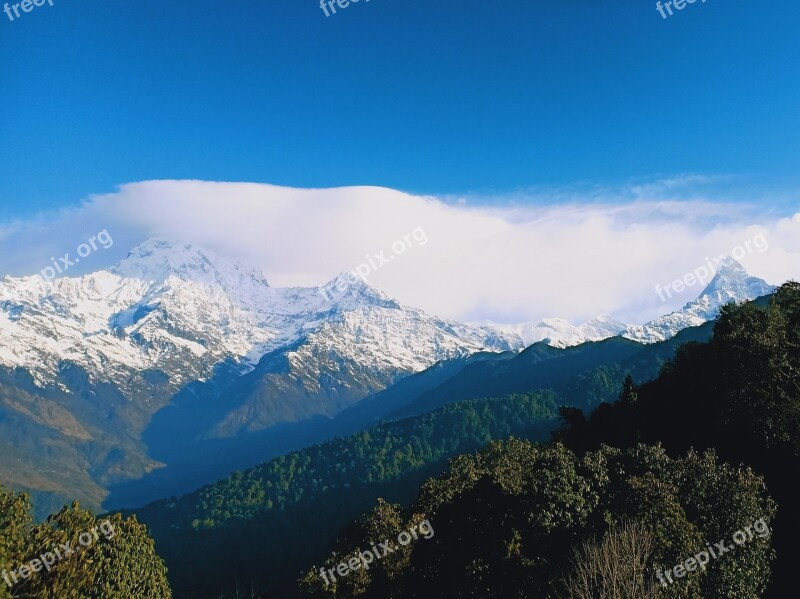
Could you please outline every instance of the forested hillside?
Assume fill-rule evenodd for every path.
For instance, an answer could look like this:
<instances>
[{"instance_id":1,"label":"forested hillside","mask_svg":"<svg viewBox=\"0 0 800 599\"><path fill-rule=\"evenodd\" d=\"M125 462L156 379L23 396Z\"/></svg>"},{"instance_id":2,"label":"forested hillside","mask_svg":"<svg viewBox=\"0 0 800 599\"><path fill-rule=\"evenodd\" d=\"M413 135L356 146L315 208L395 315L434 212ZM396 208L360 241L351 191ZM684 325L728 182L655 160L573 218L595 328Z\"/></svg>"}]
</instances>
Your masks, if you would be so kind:
<instances>
[{"instance_id":1,"label":"forested hillside","mask_svg":"<svg viewBox=\"0 0 800 599\"><path fill-rule=\"evenodd\" d=\"M300 587L309 595L323 597L514 597L736 599L784 598L796 595L795 569L800 496L793 479L800 460L800 284L785 284L766 306L750 302L724 308L709 343L685 345L654 382L637 387L627 377L619 402L603 405L587 420L578 409L561 408L567 426L557 435L563 442L544 447L517 440L492 444L479 454L456 457L447 475L426 481L408 510L379 501L372 511L343 532L329 557L308 570ZM376 539L399 539L393 550L372 563L359 560ZM404 545L401 533L422 521L429 522L436 535ZM773 534L779 560L773 565Z\"/></svg>"},{"instance_id":2,"label":"forested hillside","mask_svg":"<svg viewBox=\"0 0 800 599\"><path fill-rule=\"evenodd\" d=\"M732 463L745 463L764 475L768 485L780 508L776 522L776 546L779 552L772 597L781 598L796 595L795 565L800 557L796 541L800 532L800 493L794 477L800 468L800 283L792 282L781 287L766 307L751 302L725 308L717 322L712 340L706 344L689 344L682 347L657 380L630 390L619 403L599 407L588 421L579 413L571 411L564 414L569 424L562 437L568 445L579 451L597 447L603 443L627 448L638 442L660 442L672 453L684 452L690 447L715 449L722 458Z\"/></svg>"},{"instance_id":3,"label":"forested hillside","mask_svg":"<svg viewBox=\"0 0 800 599\"><path fill-rule=\"evenodd\" d=\"M235 475L182 498L158 502L136 512L138 517L152 528L160 554L165 557L177 597L197 597L254 586L265 596L289 596L303 567L324 555L339 530L371 505L378 496L405 502L413 497L415 488L426 478L445 469L449 457L484 446L488 441L513 435L543 442L558 425L558 411L555 393L544 391L526 395L462 402L414 419L396 422L277 458L246 472ZM213 559L219 567L198 571L197 564Z\"/></svg>"}]
</instances>

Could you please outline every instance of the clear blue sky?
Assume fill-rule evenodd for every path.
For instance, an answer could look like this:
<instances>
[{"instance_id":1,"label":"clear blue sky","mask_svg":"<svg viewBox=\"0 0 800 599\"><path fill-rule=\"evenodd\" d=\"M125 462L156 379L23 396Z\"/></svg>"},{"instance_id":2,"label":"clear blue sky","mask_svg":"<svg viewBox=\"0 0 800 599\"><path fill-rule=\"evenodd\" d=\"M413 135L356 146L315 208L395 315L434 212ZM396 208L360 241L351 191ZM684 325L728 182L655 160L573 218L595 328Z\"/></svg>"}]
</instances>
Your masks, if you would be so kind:
<instances>
[{"instance_id":1,"label":"clear blue sky","mask_svg":"<svg viewBox=\"0 0 800 599\"><path fill-rule=\"evenodd\" d=\"M30 216L34 211L72 204L91 193L110 191L123 182L167 178L265 182L306 188L366 184L426 193L506 192L528 187L687 173L754 175L775 184L800 174L800 4L795 0L700 0L664 21L651 0L362 0L326 19L316 0L55 0L11 22L0 12L0 220Z\"/></svg>"}]
</instances>

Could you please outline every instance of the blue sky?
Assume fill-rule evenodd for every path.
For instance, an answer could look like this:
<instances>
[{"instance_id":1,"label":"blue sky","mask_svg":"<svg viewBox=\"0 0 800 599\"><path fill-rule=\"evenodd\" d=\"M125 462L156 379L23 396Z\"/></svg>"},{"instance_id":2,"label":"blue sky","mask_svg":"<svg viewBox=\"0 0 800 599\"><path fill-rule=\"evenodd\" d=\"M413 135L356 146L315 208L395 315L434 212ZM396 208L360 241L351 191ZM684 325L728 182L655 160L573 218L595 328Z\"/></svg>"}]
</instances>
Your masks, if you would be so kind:
<instances>
[{"instance_id":1,"label":"blue sky","mask_svg":"<svg viewBox=\"0 0 800 599\"><path fill-rule=\"evenodd\" d=\"M712 0L691 5L664 21L649 0L510 0L494 3L471 0L363 0L326 19L316 0L240 0L234 3L187 0L55 0L11 22L0 12L0 221L29 217L37 211L76 204L92 193L111 192L121 183L154 179L192 179L265 182L294 187L377 185L417 193L495 197L544 186L556 188L582 182L601 185L687 173L744 178L762 188L795 189L800 158L800 5L794 0Z\"/></svg>"}]
</instances>

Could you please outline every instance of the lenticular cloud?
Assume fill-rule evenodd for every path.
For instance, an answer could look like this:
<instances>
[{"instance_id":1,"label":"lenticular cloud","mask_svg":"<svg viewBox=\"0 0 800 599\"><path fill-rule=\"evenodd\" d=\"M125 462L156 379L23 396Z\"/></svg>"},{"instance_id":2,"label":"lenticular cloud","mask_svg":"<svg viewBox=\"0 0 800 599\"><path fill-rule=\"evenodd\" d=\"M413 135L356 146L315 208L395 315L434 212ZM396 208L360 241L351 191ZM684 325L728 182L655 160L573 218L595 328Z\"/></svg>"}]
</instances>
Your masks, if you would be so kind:
<instances>
[{"instance_id":1,"label":"lenticular cloud","mask_svg":"<svg viewBox=\"0 0 800 599\"><path fill-rule=\"evenodd\" d=\"M103 268L124 257L128 250L151 236L199 244L231 259L262 270L273 286L321 285L383 251L389 254L394 243L410 231L423 229L429 241L370 274L369 283L405 303L454 319L518 322L556 315L577 322L605 312L627 321L642 322L694 298L691 290L673 297L667 307L654 292L655 285L681 277L711 256L724 253L759 234L769 241L769 252L746 255L742 260L749 272L775 284L800 275L800 213L760 219L741 207L705 200L675 202L662 200L572 202L555 204L531 197L526 204L518 195L513 204L473 205L473 201L449 202L378 187L323 189L296 189L261 184L194 181L149 181L121 186L115 193L91 196L81 206L6 225L0 232L1 272L16 275L34 274L96 232L106 229L116 242L110 250L96 253L69 272L71 276Z\"/></svg>"}]
</instances>

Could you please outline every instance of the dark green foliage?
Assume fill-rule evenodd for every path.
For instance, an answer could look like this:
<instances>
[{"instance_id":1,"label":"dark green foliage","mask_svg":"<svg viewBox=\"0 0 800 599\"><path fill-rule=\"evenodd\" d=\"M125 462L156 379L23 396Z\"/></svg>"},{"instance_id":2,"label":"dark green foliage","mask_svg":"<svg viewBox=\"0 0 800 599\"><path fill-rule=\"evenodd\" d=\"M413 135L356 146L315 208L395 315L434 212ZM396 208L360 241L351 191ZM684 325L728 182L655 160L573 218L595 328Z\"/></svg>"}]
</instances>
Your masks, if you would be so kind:
<instances>
[{"instance_id":1,"label":"dark green foliage","mask_svg":"<svg viewBox=\"0 0 800 599\"><path fill-rule=\"evenodd\" d=\"M543 392L529 395L514 395L503 399L462 402L421 417L387 424L282 456L203 488L180 499L157 502L139 511L141 515L148 516L157 510L166 509L165 516L171 527L213 528L233 519L240 519L275 510L282 510L304 499L335 489L343 489L349 485L376 483L395 479L408 472L438 462L469 445L478 446L529 427L533 433L543 433L556 418L556 398L552 393Z\"/></svg>"},{"instance_id":2,"label":"dark green foliage","mask_svg":"<svg viewBox=\"0 0 800 599\"><path fill-rule=\"evenodd\" d=\"M689 341L706 341L711 336L712 322L701 326L686 329L668 341L650 345L644 345L619 337L562 349L551 347L543 343L536 343L512 359L478 361L467 365L448 379L416 397L411 403L393 413L393 417L400 418L422 414L447 404L462 400L530 392L547 388L554 390L559 395L563 404L590 410L603 401L613 402L618 398L620 382L630 373L636 381L647 381L656 377L662 364L673 356L676 348Z\"/></svg>"},{"instance_id":3,"label":"dark green foliage","mask_svg":"<svg viewBox=\"0 0 800 599\"><path fill-rule=\"evenodd\" d=\"M775 510L761 479L747 469L737 469L718 462L713 452L699 454L692 452L680 459L670 459L661 447L640 445L625 452L606 447L580 458L561 444L543 447L513 438L507 442L494 442L477 455L463 455L453 460L448 474L426 481L408 512L380 502L373 512L343 533L336 551L323 562L328 569L377 540L394 539L414 523L426 518L436 532L431 540L416 540L399 559L394 555L373 564L368 572L359 570L326 586L319 574L319 566L308 571L301 584L308 595L322 597L473 597L477 598L556 597L565 574L569 571L572 548L582 541L601 537L615 522L636 521L654 534L648 571L638 573L655 581L655 565L673 567L705 548L703 540L729 539L734 532L762 518L770 522ZM773 554L768 538L755 540L714 563L708 570L678 581L659 595L671 599L755 599L761 596L769 576L769 563Z\"/></svg>"},{"instance_id":4,"label":"dark green foliage","mask_svg":"<svg viewBox=\"0 0 800 599\"><path fill-rule=\"evenodd\" d=\"M568 561L578 543L588 548L611 535L619 522L645 526L652 544L649 568L669 569L720 540L730 541L733 533L762 519L771 523L777 508L767 495L764 481L751 468L764 472L781 507L774 522L781 559L777 582L766 595L771 576L772 538L756 539L713 562L707 570L678 580L672 585L650 589L657 596L673 599L750 599L794 596L797 587L790 575L796 561L800 497L792 481L800 453L800 284L783 285L768 304L748 303L724 308L709 343L686 343L664 367L658 379L637 388L627 375L617 402L601 404L588 421L578 408L560 407L560 414L567 426L558 436L577 450L577 455L562 445L536 447L524 442L494 443L479 455L455 457L449 474L427 481L409 511L381 504L366 518L342 533L336 550L323 563L329 569L371 541L380 529L388 540L420 518L430 519L437 533L434 540L415 543L402 560L389 560L325 585L316 568L307 571L301 586L309 596L368 597L557 597L573 565ZM738 468L717 462L717 451L724 459L745 464ZM616 365L602 367L614 379ZM600 376L600 368L578 376ZM603 444L621 445L621 451Z\"/></svg>"},{"instance_id":5,"label":"dark green foliage","mask_svg":"<svg viewBox=\"0 0 800 599\"><path fill-rule=\"evenodd\" d=\"M625 377L623 389L619 397L620 402L628 404L632 404L636 402L638 398L638 395L634 389L633 380L630 374Z\"/></svg>"},{"instance_id":6,"label":"dark green foliage","mask_svg":"<svg viewBox=\"0 0 800 599\"><path fill-rule=\"evenodd\" d=\"M97 598L110 599L168 599L172 596L166 575L166 569L144 527L133 518L123 520L119 514L99 521L90 512L80 509L76 503L51 516L43 524L31 525L28 496L9 494L0 489L0 570L7 580L0 579L0 598L71 599ZM36 571L20 574L20 569L33 563ZM42 562L46 553L51 563L46 568Z\"/></svg>"},{"instance_id":7,"label":"dark green foliage","mask_svg":"<svg viewBox=\"0 0 800 599\"><path fill-rule=\"evenodd\" d=\"M13 564L21 563L22 559L25 554L27 545L27 532L31 524L30 511L30 503L26 495L21 494L7 493L0 487L0 570ZM0 580L0 599L6 599L12 596L4 580Z\"/></svg>"},{"instance_id":8,"label":"dark green foliage","mask_svg":"<svg viewBox=\"0 0 800 599\"><path fill-rule=\"evenodd\" d=\"M409 502L421 481L446 469L448 458L466 451L473 451L491 441L512 435L544 441L558 424L556 397L551 391L502 398L461 402L416 418L385 424L373 429L279 457L243 473L239 473L182 498L158 502L135 512L149 526L168 565L175 596L198 597L204 592L230 591L237 585L248 588L252 582L262 592L284 597L294 588L297 577L308 563L324 556L337 533L382 496L395 501ZM196 565L213 559L217 567L199 572Z\"/></svg>"},{"instance_id":9,"label":"dark green foliage","mask_svg":"<svg viewBox=\"0 0 800 599\"><path fill-rule=\"evenodd\" d=\"M761 464L778 455L800 457L800 335L795 312L800 298L800 283L789 283L780 288L769 305L764 309L753 303L725 306L717 322L713 338L708 344L688 343L679 349L674 359L667 363L658 379L637 389L638 401L600 406L591 417L591 422L583 429L578 421L564 433L572 447L595 447L602 442L624 445L635 442L637 434L646 440L662 440L668 446L682 451L690 446L719 448L723 455L739 456L751 463ZM631 427L619 426L622 421L631 423Z\"/></svg>"},{"instance_id":10,"label":"dark green foliage","mask_svg":"<svg viewBox=\"0 0 800 599\"><path fill-rule=\"evenodd\" d=\"M800 468L800 294L800 284L793 282L780 287L768 304L761 306L754 302L726 306L718 317L711 342L686 344L664 368L659 378L636 389L638 401L599 406L588 422L570 413L561 413L568 427L558 436L578 451L599 447L602 442L628 448L638 442L661 442L670 452L682 452L690 448L715 448L722 459L735 463L745 463L764 475L780 508L777 518L776 544L779 558L775 571L774 596L779 598L796 593L793 569L800 556L796 540L800 535L800 518L797 511L800 494L793 477Z\"/></svg>"}]
</instances>

